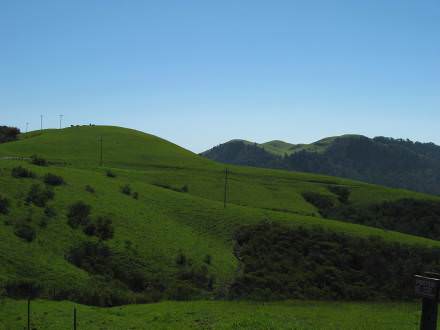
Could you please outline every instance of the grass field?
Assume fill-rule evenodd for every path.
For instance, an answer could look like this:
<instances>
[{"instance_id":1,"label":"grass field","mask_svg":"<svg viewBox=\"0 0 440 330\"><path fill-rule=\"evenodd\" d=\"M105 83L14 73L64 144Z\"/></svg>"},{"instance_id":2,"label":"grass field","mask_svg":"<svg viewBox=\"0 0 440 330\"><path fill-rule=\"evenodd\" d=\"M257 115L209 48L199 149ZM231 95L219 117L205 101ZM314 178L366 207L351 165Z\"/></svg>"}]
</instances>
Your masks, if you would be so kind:
<instances>
[{"instance_id":1,"label":"grass field","mask_svg":"<svg viewBox=\"0 0 440 330\"><path fill-rule=\"evenodd\" d=\"M269 220L292 226L312 227L317 225L332 231L341 232L358 237L379 236L388 241L432 247L440 247L440 242L418 237L320 217L318 211L301 196L303 192L312 191L331 195L328 185L341 185L351 189L350 202L354 205L359 205L403 198L438 199L437 197L325 176L246 167L230 166L227 208L223 208L224 184L224 165L210 161L154 136L118 127L86 126L24 134L19 141L0 145L0 194L10 199L10 214L0 214L0 282L19 279L35 279L46 288L67 290L73 287L86 287L91 275L66 261L66 252L76 243L89 239L85 234L68 226L66 215L68 206L75 201L83 201L92 206L92 216L111 215L116 235L106 243L115 251L122 251L128 243L148 262L148 272L166 277L176 272L176 257L181 251L198 266L208 254L213 258L208 271L216 276L216 290L226 286L236 274L237 262L233 254L233 234L239 226ZM303 308L300 303L258 305L220 302L198 302L182 304L169 302L155 305L125 307L121 309L103 310L81 307L84 317L124 323L134 315L143 315L144 308L149 310L140 321L133 320L133 328L141 326L135 322L154 322L160 327L169 307L175 314L169 316L187 327L198 325L196 318L205 321L212 316L214 327L279 328L288 324L299 329L313 329L331 325L330 329L354 329L356 317L340 313L328 322L314 320L313 311L321 310L328 317L342 308L348 308L353 315L365 316L365 330L386 317L379 316L389 311L396 323L402 315L401 309L413 305L389 304L383 309L372 304L312 304L313 308ZM31 184L42 183L42 177L49 172L62 176L67 184L54 188L56 198L48 204L57 212L44 228L38 224L45 218L42 208L23 203ZM36 231L36 239L30 244L14 235L14 223L29 218L29 223ZM32 179L11 178L11 169L20 165L36 173L37 177ZM38 302L36 306L36 313L41 305L41 320L44 320L44 305L59 311L71 308L69 303ZM35 153L53 162L49 167L33 166L26 159ZM140 195L138 199L122 194L120 188L127 183ZM21 304L10 301L1 306L12 316L20 308ZM101 135L103 139L103 167L99 165ZM345 323L340 327L330 324L340 318ZM106 176L107 168L116 174L113 179ZM410 322L414 317L407 314L401 322ZM87 184L95 189L94 193L85 192ZM253 308L258 309L258 318L254 319ZM8 316L8 322L17 321L15 317ZM24 160L14 160L10 157L24 157ZM185 185L188 192L181 192Z\"/></svg>"},{"instance_id":2,"label":"grass field","mask_svg":"<svg viewBox=\"0 0 440 330\"><path fill-rule=\"evenodd\" d=\"M297 301L266 303L209 301L174 302L169 301L155 304L126 306L110 308L100 308L77 305L77 321L78 329L96 330L101 329L242 329L287 329L316 330L320 329L331 330L413 330L418 329L418 323L420 316L420 306L415 303L369 303L319 302ZM53 330L72 329L73 309L75 305L69 302L57 302L38 300L31 303L31 318L33 328L38 329ZM23 329L27 323L27 301L6 300L0 303L0 329Z\"/></svg>"}]
</instances>

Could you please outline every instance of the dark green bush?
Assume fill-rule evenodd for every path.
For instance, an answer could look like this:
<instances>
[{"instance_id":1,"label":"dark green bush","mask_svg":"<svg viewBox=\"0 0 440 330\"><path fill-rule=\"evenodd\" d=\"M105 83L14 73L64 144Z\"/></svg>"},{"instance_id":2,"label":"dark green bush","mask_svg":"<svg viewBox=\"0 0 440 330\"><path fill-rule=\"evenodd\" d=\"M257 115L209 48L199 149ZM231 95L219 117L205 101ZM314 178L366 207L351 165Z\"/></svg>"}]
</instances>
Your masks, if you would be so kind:
<instances>
[{"instance_id":1,"label":"dark green bush","mask_svg":"<svg viewBox=\"0 0 440 330\"><path fill-rule=\"evenodd\" d=\"M90 185L86 185L85 188L86 191L93 194L95 193L95 189L91 186Z\"/></svg>"},{"instance_id":2,"label":"dark green bush","mask_svg":"<svg viewBox=\"0 0 440 330\"><path fill-rule=\"evenodd\" d=\"M189 191L189 187L186 183L183 187L182 185L181 191L187 193Z\"/></svg>"},{"instance_id":3,"label":"dark green bush","mask_svg":"<svg viewBox=\"0 0 440 330\"><path fill-rule=\"evenodd\" d=\"M10 204L9 200L1 195L0 196L0 214L8 214L9 212L9 208Z\"/></svg>"},{"instance_id":4,"label":"dark green bush","mask_svg":"<svg viewBox=\"0 0 440 330\"><path fill-rule=\"evenodd\" d=\"M48 187L42 187L41 185L37 184L33 184L30 188L30 189L27 195L26 200L27 203L32 203L37 206L40 207L45 207L47 202L52 199L54 198L54 192Z\"/></svg>"},{"instance_id":5,"label":"dark green bush","mask_svg":"<svg viewBox=\"0 0 440 330\"><path fill-rule=\"evenodd\" d=\"M138 192L133 192L132 197L137 200L139 197L139 196Z\"/></svg>"},{"instance_id":6,"label":"dark green bush","mask_svg":"<svg viewBox=\"0 0 440 330\"><path fill-rule=\"evenodd\" d=\"M47 160L41 157L36 155L32 155L31 158L31 163L38 166L47 166L48 164Z\"/></svg>"},{"instance_id":7,"label":"dark green bush","mask_svg":"<svg viewBox=\"0 0 440 330\"><path fill-rule=\"evenodd\" d=\"M90 236L95 236L99 238L101 240L107 240L113 238L114 233L114 229L112 225L112 221L110 218L101 216L96 219L96 220L91 222L83 228L84 232L84 233Z\"/></svg>"},{"instance_id":8,"label":"dark green bush","mask_svg":"<svg viewBox=\"0 0 440 330\"><path fill-rule=\"evenodd\" d=\"M39 295L42 290L41 284L36 281L32 279L15 279L13 280L8 280L4 286L7 296L18 299L35 298Z\"/></svg>"},{"instance_id":9,"label":"dark green bush","mask_svg":"<svg viewBox=\"0 0 440 330\"><path fill-rule=\"evenodd\" d=\"M177 256L176 257L175 261L177 265L181 266L185 266L187 263L187 259L186 255L182 252L179 252Z\"/></svg>"},{"instance_id":10,"label":"dark green bush","mask_svg":"<svg viewBox=\"0 0 440 330\"><path fill-rule=\"evenodd\" d=\"M331 196L321 194L313 192L304 192L302 195L305 200L309 203L313 205L321 212L329 209L333 207L334 206L334 202Z\"/></svg>"},{"instance_id":11,"label":"dark green bush","mask_svg":"<svg viewBox=\"0 0 440 330\"><path fill-rule=\"evenodd\" d=\"M212 261L212 256L208 254L207 254L204 259L204 262L209 265L211 265Z\"/></svg>"},{"instance_id":12,"label":"dark green bush","mask_svg":"<svg viewBox=\"0 0 440 330\"><path fill-rule=\"evenodd\" d=\"M47 184L53 186L57 186L65 184L65 183L64 179L60 176L50 173L48 173L44 176L43 181Z\"/></svg>"},{"instance_id":13,"label":"dark green bush","mask_svg":"<svg viewBox=\"0 0 440 330\"><path fill-rule=\"evenodd\" d=\"M46 206L44 210L45 217L46 215L48 218L52 218L56 216L56 212L52 207Z\"/></svg>"},{"instance_id":14,"label":"dark green bush","mask_svg":"<svg viewBox=\"0 0 440 330\"><path fill-rule=\"evenodd\" d=\"M129 184L127 184L121 187L121 191L122 193L127 195L131 195L131 188Z\"/></svg>"},{"instance_id":15,"label":"dark green bush","mask_svg":"<svg viewBox=\"0 0 440 330\"><path fill-rule=\"evenodd\" d=\"M346 187L342 186L329 186L328 188L330 192L331 192L338 196L338 199L341 203L346 204L348 203L350 194L350 190Z\"/></svg>"},{"instance_id":16,"label":"dark green bush","mask_svg":"<svg viewBox=\"0 0 440 330\"><path fill-rule=\"evenodd\" d=\"M110 170L107 170L106 172L106 176L111 178L115 178L116 176L116 174Z\"/></svg>"},{"instance_id":17,"label":"dark green bush","mask_svg":"<svg viewBox=\"0 0 440 330\"><path fill-rule=\"evenodd\" d=\"M37 176L33 172L21 166L16 166L18 167L14 167L11 171L11 176L15 178L34 178Z\"/></svg>"},{"instance_id":18,"label":"dark green bush","mask_svg":"<svg viewBox=\"0 0 440 330\"><path fill-rule=\"evenodd\" d=\"M332 299L351 300L390 299L397 300L414 298L414 274L430 271L440 272L440 250L387 242L378 237L362 238L323 230L319 227L307 229L301 228L293 228L272 223L263 223L258 225L244 226L236 232L234 252L240 263L240 271L230 289L230 295L234 298L257 299Z\"/></svg>"},{"instance_id":19,"label":"dark green bush","mask_svg":"<svg viewBox=\"0 0 440 330\"><path fill-rule=\"evenodd\" d=\"M20 223L16 225L14 229L14 233L16 236L25 240L28 242L32 242L36 237L36 233L34 229L29 225L25 223Z\"/></svg>"},{"instance_id":20,"label":"dark green bush","mask_svg":"<svg viewBox=\"0 0 440 330\"><path fill-rule=\"evenodd\" d=\"M79 226L86 226L89 224L90 220L91 206L81 201L78 201L70 206L67 214L69 227L76 228Z\"/></svg>"}]
</instances>

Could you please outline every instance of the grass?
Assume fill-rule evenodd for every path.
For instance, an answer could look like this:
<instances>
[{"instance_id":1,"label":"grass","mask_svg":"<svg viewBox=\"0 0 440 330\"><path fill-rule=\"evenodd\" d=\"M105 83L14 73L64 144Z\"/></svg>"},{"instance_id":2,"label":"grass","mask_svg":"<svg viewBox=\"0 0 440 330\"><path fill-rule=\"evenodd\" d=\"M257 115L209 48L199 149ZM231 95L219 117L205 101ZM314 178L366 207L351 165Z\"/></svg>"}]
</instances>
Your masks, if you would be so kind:
<instances>
[{"instance_id":1,"label":"grass","mask_svg":"<svg viewBox=\"0 0 440 330\"><path fill-rule=\"evenodd\" d=\"M240 225L258 223L266 219L294 226L321 226L330 230L361 237L379 236L388 241L440 248L440 242L414 236L334 220L322 219L315 208L303 199L302 192L313 191L329 194L328 185L344 185L352 191L350 201L355 205L405 198L438 199L432 196L325 176L237 166L229 166L230 171L227 209L223 208L224 165L212 162L157 137L128 129L104 126L85 126L24 134L19 141L0 145L0 193L11 200L11 213L0 217L0 282L10 279L29 278L37 279L48 288L60 288L85 285L90 275L70 264L63 257L72 245L87 238L83 233L68 226L66 216L68 206L75 201L84 201L92 206L92 216L111 215L115 229L115 237L107 243L112 249L123 250L128 241L149 262L149 272L168 276L176 271L175 256L182 251L197 264L201 264L206 255L212 256L211 273L215 274L217 288L227 285L236 274L237 262L233 254L232 234ZM49 172L61 176L67 184L54 188L56 198L48 204L56 211L56 216L48 221L47 227L41 228L38 224L44 216L41 208L24 205L25 195L33 183L42 183L42 177ZM37 231L37 239L30 244L14 236L14 222L31 217L31 224ZM10 157L29 157L36 153L55 164L48 167L33 166L26 161L6 159ZM11 169L19 164L38 174L35 179L17 179L10 176ZM140 194L138 200L120 193L120 187L129 183L132 189ZM104 167L99 167L98 139L103 136ZM163 186L179 188L188 185L188 192L178 192ZM116 178L109 178L106 174L107 168L116 174ZM85 190L87 184L94 189L94 194Z\"/></svg>"},{"instance_id":2,"label":"grass","mask_svg":"<svg viewBox=\"0 0 440 330\"><path fill-rule=\"evenodd\" d=\"M208 301L176 302L169 301L155 304L126 306L111 308L100 308L77 305L77 324L79 329L204 329L287 329L316 330L320 329L333 330L379 330L386 329L413 330L417 329L420 316L420 305L415 303L363 303L292 301L267 303L246 302ZM54 330L71 329L74 304L67 302L58 302L39 300L31 302L31 313L32 326L37 329ZM0 329L23 329L27 323L27 305L26 301L7 300L0 303Z\"/></svg>"}]
</instances>

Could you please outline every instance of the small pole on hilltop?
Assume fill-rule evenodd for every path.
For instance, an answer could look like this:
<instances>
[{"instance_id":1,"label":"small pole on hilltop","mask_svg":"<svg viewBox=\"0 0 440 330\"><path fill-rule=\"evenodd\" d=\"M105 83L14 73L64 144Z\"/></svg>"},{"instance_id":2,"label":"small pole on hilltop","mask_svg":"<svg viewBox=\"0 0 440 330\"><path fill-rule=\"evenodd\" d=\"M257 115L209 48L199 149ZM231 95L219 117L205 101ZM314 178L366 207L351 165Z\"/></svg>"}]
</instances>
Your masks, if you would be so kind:
<instances>
[{"instance_id":1,"label":"small pole on hilltop","mask_svg":"<svg viewBox=\"0 0 440 330\"><path fill-rule=\"evenodd\" d=\"M62 126L62 120L64 115L60 114L59 117L59 127L61 130Z\"/></svg>"},{"instance_id":2,"label":"small pole on hilltop","mask_svg":"<svg viewBox=\"0 0 440 330\"><path fill-rule=\"evenodd\" d=\"M43 115L40 115L40 129L42 132L43 128Z\"/></svg>"}]
</instances>

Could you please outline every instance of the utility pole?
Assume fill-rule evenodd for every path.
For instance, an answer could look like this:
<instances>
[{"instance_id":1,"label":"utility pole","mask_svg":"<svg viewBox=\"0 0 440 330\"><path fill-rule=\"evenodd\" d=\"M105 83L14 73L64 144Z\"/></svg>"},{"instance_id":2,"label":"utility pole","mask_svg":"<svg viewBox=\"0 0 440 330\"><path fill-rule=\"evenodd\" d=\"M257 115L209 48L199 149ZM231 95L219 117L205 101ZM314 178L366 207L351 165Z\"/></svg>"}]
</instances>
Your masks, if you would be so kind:
<instances>
[{"instance_id":1,"label":"utility pole","mask_svg":"<svg viewBox=\"0 0 440 330\"><path fill-rule=\"evenodd\" d=\"M61 130L62 126L62 120L64 115L60 114L59 117L59 127Z\"/></svg>"},{"instance_id":2,"label":"utility pole","mask_svg":"<svg viewBox=\"0 0 440 330\"><path fill-rule=\"evenodd\" d=\"M43 115L40 115L40 129L42 132L43 128Z\"/></svg>"},{"instance_id":3,"label":"utility pole","mask_svg":"<svg viewBox=\"0 0 440 330\"><path fill-rule=\"evenodd\" d=\"M225 168L224 186L224 208L226 208L227 200L228 183L228 168Z\"/></svg>"}]
</instances>

